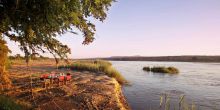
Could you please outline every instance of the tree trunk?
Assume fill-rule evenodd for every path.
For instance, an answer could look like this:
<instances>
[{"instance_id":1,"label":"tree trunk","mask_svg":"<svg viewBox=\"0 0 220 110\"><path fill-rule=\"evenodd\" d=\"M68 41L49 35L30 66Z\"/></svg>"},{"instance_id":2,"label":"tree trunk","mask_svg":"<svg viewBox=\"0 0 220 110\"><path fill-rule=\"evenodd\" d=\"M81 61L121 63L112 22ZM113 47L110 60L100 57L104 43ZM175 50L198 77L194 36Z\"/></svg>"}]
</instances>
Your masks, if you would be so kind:
<instances>
[{"instance_id":1,"label":"tree trunk","mask_svg":"<svg viewBox=\"0 0 220 110\"><path fill-rule=\"evenodd\" d=\"M58 70L59 63L59 59L55 56L54 56L56 64L56 69Z\"/></svg>"},{"instance_id":2,"label":"tree trunk","mask_svg":"<svg viewBox=\"0 0 220 110\"><path fill-rule=\"evenodd\" d=\"M29 75L30 79L30 88L31 98L34 98L33 91L33 87L32 82L33 84L32 77L32 73L31 69L29 65L30 61L30 54L27 47L24 47L25 57L26 64L27 68L27 71L30 71L30 77Z\"/></svg>"}]
</instances>

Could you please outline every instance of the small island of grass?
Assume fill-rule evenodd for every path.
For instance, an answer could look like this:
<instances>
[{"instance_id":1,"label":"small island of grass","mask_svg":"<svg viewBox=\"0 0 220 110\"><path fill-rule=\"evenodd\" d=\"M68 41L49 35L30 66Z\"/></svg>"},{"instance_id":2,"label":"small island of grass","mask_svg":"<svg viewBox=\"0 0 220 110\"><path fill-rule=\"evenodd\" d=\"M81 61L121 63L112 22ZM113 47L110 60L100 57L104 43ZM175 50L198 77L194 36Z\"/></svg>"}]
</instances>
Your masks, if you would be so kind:
<instances>
[{"instance_id":1,"label":"small island of grass","mask_svg":"<svg viewBox=\"0 0 220 110\"><path fill-rule=\"evenodd\" d=\"M160 66L156 67L144 67L143 70L148 72L159 73L164 73L175 74L179 73L179 70L177 68L173 67L165 67Z\"/></svg>"},{"instance_id":2,"label":"small island of grass","mask_svg":"<svg viewBox=\"0 0 220 110\"><path fill-rule=\"evenodd\" d=\"M147 72L151 71L151 68L149 67L143 67L144 72L145 71L149 71Z\"/></svg>"}]
</instances>

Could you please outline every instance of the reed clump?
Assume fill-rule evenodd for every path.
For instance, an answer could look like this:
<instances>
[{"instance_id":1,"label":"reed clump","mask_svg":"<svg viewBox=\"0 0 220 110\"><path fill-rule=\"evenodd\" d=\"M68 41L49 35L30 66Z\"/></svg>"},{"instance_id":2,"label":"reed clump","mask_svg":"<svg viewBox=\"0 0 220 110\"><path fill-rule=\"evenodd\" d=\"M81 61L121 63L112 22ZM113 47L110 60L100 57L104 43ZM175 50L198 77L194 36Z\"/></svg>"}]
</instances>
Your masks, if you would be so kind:
<instances>
[{"instance_id":1,"label":"reed clump","mask_svg":"<svg viewBox=\"0 0 220 110\"><path fill-rule=\"evenodd\" d=\"M170 96L167 94L163 94L165 95L161 95L160 98L160 108L159 106L160 110L171 110L171 106L175 109L173 110L197 110L196 107L195 103L193 101L192 104L189 104L185 99L185 95L182 95L179 97L178 106L171 105L170 101L171 101Z\"/></svg>"},{"instance_id":2,"label":"reed clump","mask_svg":"<svg viewBox=\"0 0 220 110\"><path fill-rule=\"evenodd\" d=\"M101 60L80 60L75 62L70 65L63 66L59 66L59 68L68 68L72 70L86 71L97 72L102 72L109 76L109 77L113 77L114 78L121 84L127 83L126 79L115 69L113 68L111 63L107 61Z\"/></svg>"},{"instance_id":3,"label":"reed clump","mask_svg":"<svg viewBox=\"0 0 220 110\"><path fill-rule=\"evenodd\" d=\"M179 72L179 70L177 68L173 67L169 67L157 66L159 67L153 66L155 67L143 67L143 70L148 72L161 73L165 73L174 74L178 74Z\"/></svg>"}]
</instances>

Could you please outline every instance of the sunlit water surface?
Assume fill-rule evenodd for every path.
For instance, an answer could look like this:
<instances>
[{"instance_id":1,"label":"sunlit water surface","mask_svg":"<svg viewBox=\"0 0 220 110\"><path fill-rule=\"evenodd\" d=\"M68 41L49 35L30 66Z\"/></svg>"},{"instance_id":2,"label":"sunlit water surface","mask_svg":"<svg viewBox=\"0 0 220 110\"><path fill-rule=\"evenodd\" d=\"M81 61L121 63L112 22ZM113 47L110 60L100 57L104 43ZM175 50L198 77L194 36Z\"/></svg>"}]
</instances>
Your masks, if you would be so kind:
<instances>
[{"instance_id":1,"label":"sunlit water surface","mask_svg":"<svg viewBox=\"0 0 220 110\"><path fill-rule=\"evenodd\" d=\"M137 110L147 110L149 109L154 110L158 110L160 103L160 96L165 93L170 95L171 99L171 108L178 108L178 100L181 95L185 94L185 98L189 104L195 103L197 109L202 110L220 110L220 63L197 63L175 62L151 62L145 61L141 62L135 61L112 61L113 66L130 82L131 86L123 86L123 92L128 102L132 109ZM151 73L143 71L142 68L145 66L172 66L177 67L180 71L179 75L171 75L156 73Z\"/></svg>"}]
</instances>

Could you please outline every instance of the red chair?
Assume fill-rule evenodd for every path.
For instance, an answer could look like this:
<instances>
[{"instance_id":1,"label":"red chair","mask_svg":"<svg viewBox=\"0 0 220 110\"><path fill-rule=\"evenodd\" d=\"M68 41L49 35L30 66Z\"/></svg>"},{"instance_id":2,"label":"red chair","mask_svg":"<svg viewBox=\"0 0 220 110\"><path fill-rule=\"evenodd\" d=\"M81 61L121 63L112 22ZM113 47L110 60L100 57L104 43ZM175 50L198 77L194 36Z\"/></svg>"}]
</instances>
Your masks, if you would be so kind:
<instances>
[{"instance_id":1,"label":"red chair","mask_svg":"<svg viewBox=\"0 0 220 110\"><path fill-rule=\"evenodd\" d=\"M60 82L64 81L65 80L65 76L59 76L58 78Z\"/></svg>"},{"instance_id":2,"label":"red chair","mask_svg":"<svg viewBox=\"0 0 220 110\"><path fill-rule=\"evenodd\" d=\"M43 80L48 78L49 76L49 74L44 74L42 75L41 75L40 79Z\"/></svg>"},{"instance_id":3,"label":"red chair","mask_svg":"<svg viewBox=\"0 0 220 110\"><path fill-rule=\"evenodd\" d=\"M69 75L66 76L66 81L70 81L71 80L71 76Z\"/></svg>"},{"instance_id":4,"label":"red chair","mask_svg":"<svg viewBox=\"0 0 220 110\"><path fill-rule=\"evenodd\" d=\"M65 76L59 76L58 79L58 86L60 86L60 83L64 83L65 79Z\"/></svg>"},{"instance_id":5,"label":"red chair","mask_svg":"<svg viewBox=\"0 0 220 110\"><path fill-rule=\"evenodd\" d=\"M48 74L43 74L40 76L40 80L44 81L42 83L44 88L48 88L46 87L50 86L50 82L48 78L49 78L50 75Z\"/></svg>"}]
</instances>

